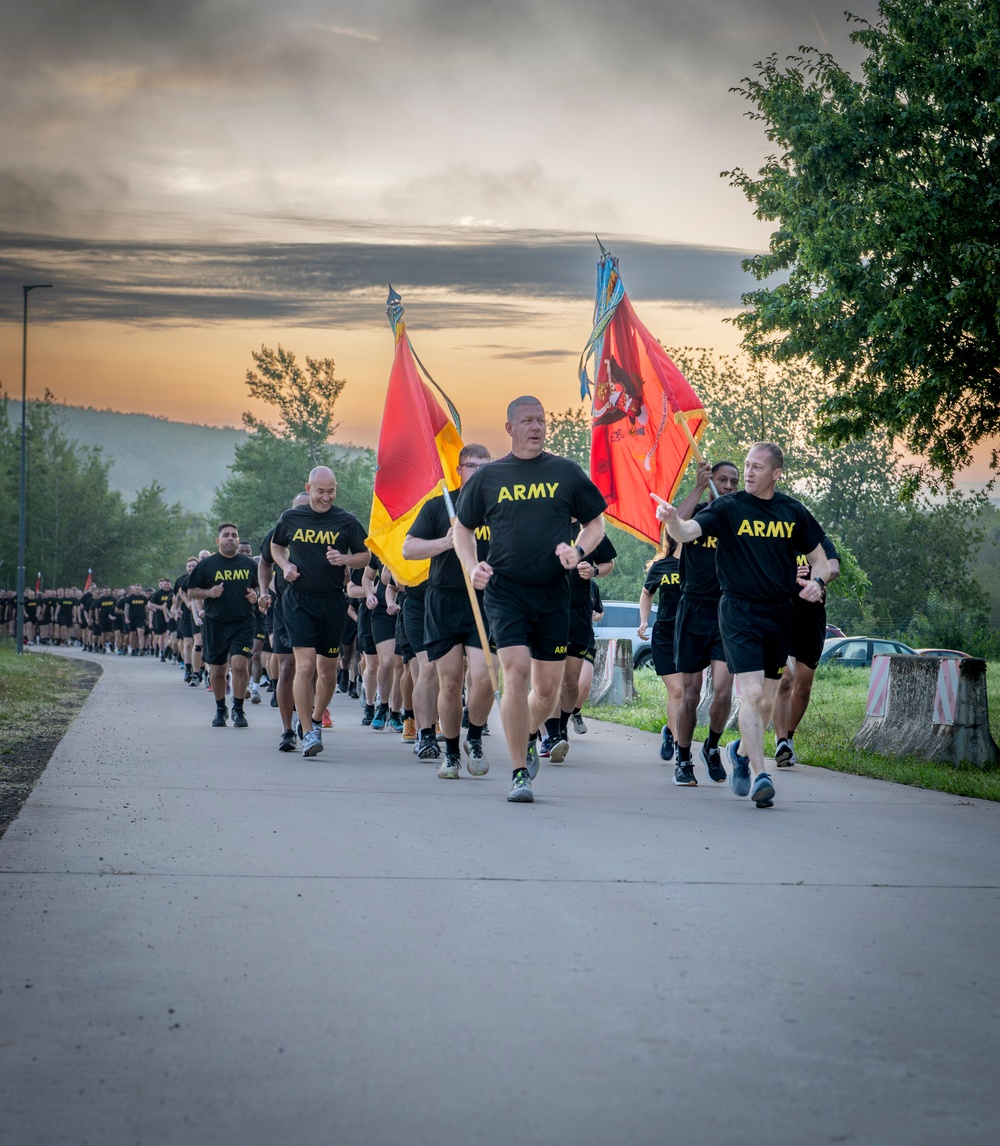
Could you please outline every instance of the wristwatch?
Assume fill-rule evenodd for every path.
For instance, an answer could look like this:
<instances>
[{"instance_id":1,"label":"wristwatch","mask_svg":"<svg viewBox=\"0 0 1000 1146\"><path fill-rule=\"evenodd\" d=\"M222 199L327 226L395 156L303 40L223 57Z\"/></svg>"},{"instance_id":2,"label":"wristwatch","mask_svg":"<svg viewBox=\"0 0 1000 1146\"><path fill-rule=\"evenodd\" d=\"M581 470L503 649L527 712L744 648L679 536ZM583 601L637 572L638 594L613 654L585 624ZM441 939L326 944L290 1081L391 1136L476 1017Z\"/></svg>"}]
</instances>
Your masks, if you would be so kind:
<instances>
[{"instance_id":1,"label":"wristwatch","mask_svg":"<svg viewBox=\"0 0 1000 1146\"><path fill-rule=\"evenodd\" d=\"M585 551L582 546L578 545L574 546L580 560L582 560L586 557Z\"/></svg>"}]
</instances>

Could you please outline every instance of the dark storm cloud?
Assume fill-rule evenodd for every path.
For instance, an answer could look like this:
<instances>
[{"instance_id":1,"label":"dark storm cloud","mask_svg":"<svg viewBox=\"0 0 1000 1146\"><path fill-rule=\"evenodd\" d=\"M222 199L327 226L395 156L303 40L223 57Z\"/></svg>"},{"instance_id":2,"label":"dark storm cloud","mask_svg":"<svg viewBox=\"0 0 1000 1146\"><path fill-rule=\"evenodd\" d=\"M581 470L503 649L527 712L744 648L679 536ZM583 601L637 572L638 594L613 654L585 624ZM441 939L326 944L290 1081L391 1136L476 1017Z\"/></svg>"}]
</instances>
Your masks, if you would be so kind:
<instances>
[{"instance_id":1,"label":"dark storm cloud","mask_svg":"<svg viewBox=\"0 0 1000 1146\"><path fill-rule=\"evenodd\" d=\"M407 303L420 306L421 325L447 327L526 321L535 311L520 300L580 300L593 298L597 246L591 237L522 232L441 239L415 238L411 232L408 242L394 245L386 242L209 244L96 242L0 236L0 320L18 318L21 283L52 281L57 289L34 321L111 321L120 323L205 325L229 320L324 326L334 321L355 326L384 323L384 291L390 281ZM753 282L740 269L741 252L602 237L619 258L626 288L635 299L677 301L732 308Z\"/></svg>"}]
</instances>

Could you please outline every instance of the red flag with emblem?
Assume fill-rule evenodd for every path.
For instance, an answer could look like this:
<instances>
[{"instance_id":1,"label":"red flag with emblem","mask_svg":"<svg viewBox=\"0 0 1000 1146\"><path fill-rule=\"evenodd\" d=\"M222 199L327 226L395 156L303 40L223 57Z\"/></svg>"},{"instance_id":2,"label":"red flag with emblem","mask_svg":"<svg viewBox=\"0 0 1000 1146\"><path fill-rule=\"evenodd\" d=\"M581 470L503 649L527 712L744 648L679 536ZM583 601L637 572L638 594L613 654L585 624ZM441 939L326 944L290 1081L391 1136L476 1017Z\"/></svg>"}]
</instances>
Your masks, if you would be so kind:
<instances>
[{"instance_id":1,"label":"red flag with emblem","mask_svg":"<svg viewBox=\"0 0 1000 1146\"><path fill-rule=\"evenodd\" d=\"M585 365L590 356L596 359L592 412L591 476L608 503L606 518L634 535L658 545L661 533L650 492L672 500L708 420L701 403L684 376L634 312L618 273L618 260L603 249L599 268L594 330L581 359L580 375L584 397L591 393Z\"/></svg>"}]
</instances>

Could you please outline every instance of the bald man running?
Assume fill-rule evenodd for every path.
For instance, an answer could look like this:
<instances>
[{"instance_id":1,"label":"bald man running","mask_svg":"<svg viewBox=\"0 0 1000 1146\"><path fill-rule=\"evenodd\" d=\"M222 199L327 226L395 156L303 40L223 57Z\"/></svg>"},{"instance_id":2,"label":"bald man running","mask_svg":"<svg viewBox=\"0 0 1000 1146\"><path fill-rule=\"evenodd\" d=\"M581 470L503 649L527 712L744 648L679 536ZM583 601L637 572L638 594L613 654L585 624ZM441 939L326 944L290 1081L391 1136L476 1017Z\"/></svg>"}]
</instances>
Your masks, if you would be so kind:
<instances>
[{"instance_id":1,"label":"bald man running","mask_svg":"<svg viewBox=\"0 0 1000 1146\"><path fill-rule=\"evenodd\" d=\"M286 585L282 601L282 610L288 641L295 659L294 700L303 733L302 750L306 758L322 753L322 713L330 703L335 687L341 639L346 614L345 569L363 568L370 559L365 543L366 532L355 516L334 505L337 487L334 473L326 466L313 468L305 487L310 499L307 505L286 510L275 527L270 548L275 563L281 568Z\"/></svg>"}]
</instances>

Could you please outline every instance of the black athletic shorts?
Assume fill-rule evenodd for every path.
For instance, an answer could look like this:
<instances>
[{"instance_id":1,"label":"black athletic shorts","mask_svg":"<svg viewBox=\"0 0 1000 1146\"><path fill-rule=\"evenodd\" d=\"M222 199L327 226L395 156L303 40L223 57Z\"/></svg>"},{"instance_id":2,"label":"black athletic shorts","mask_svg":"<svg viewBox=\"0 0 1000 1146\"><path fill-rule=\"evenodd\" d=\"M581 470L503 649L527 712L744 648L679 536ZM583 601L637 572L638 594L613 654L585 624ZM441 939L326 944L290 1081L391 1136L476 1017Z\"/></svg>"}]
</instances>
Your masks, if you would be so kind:
<instances>
[{"instance_id":1,"label":"black athletic shorts","mask_svg":"<svg viewBox=\"0 0 1000 1146\"><path fill-rule=\"evenodd\" d=\"M395 646L395 654L403 658L403 663L407 664L414 658L415 654L409 642L405 625L403 607L395 616L396 623L394 632Z\"/></svg>"},{"instance_id":2,"label":"black athletic shorts","mask_svg":"<svg viewBox=\"0 0 1000 1146\"><path fill-rule=\"evenodd\" d=\"M271 632L270 639L272 652L277 655L288 655L292 654L292 648L288 641L288 636L284 621L283 593L273 596L271 607L268 611L271 618Z\"/></svg>"},{"instance_id":3,"label":"black athletic shorts","mask_svg":"<svg viewBox=\"0 0 1000 1146\"><path fill-rule=\"evenodd\" d=\"M193 637L193 619L189 609L182 608L178 620L177 631L179 639L189 639Z\"/></svg>"},{"instance_id":4,"label":"black athletic shorts","mask_svg":"<svg viewBox=\"0 0 1000 1146\"><path fill-rule=\"evenodd\" d=\"M289 645L293 648L312 648L320 655L331 659L339 656L347 598L342 593L332 594L309 594L299 591L292 585L287 585L282 596L282 616Z\"/></svg>"},{"instance_id":5,"label":"black athletic shorts","mask_svg":"<svg viewBox=\"0 0 1000 1146\"><path fill-rule=\"evenodd\" d=\"M425 593L407 593L404 599L402 610L407 642L415 654L426 651L425 642ZM431 591L428 586L427 592Z\"/></svg>"},{"instance_id":6,"label":"black athletic shorts","mask_svg":"<svg viewBox=\"0 0 1000 1146\"><path fill-rule=\"evenodd\" d=\"M349 612L345 614L344 628L342 636L342 647L350 645L356 641L358 633L358 624L356 616L352 616ZM357 613L359 602L355 599L347 602L354 607Z\"/></svg>"},{"instance_id":7,"label":"black athletic shorts","mask_svg":"<svg viewBox=\"0 0 1000 1146\"><path fill-rule=\"evenodd\" d=\"M797 662L816 670L826 637L826 612L824 603L807 602L797 597L793 599L791 645L791 655Z\"/></svg>"},{"instance_id":8,"label":"black athletic shorts","mask_svg":"<svg viewBox=\"0 0 1000 1146\"><path fill-rule=\"evenodd\" d=\"M679 671L676 666L674 650L675 646L675 625L656 623L652 627L650 640L655 672L660 676L673 675Z\"/></svg>"},{"instance_id":9,"label":"black athletic shorts","mask_svg":"<svg viewBox=\"0 0 1000 1146\"><path fill-rule=\"evenodd\" d=\"M570 618L568 649L567 655L574 658L593 661L596 649L593 622L593 611L589 603L585 607L571 609Z\"/></svg>"},{"instance_id":10,"label":"black athletic shorts","mask_svg":"<svg viewBox=\"0 0 1000 1146\"><path fill-rule=\"evenodd\" d=\"M254 629L254 622L252 618L234 623L215 622L206 616L203 625L203 660L207 665L225 665L231 656L251 657Z\"/></svg>"},{"instance_id":11,"label":"black athletic shorts","mask_svg":"<svg viewBox=\"0 0 1000 1146\"><path fill-rule=\"evenodd\" d=\"M255 609L254 615L255 633L255 639L262 642L266 639L267 633L264 619L264 615L260 611Z\"/></svg>"},{"instance_id":12,"label":"black athletic shorts","mask_svg":"<svg viewBox=\"0 0 1000 1146\"><path fill-rule=\"evenodd\" d=\"M152 632L157 635L164 635L167 631L167 623L163 613L157 611L153 613L152 622Z\"/></svg>"},{"instance_id":13,"label":"black athletic shorts","mask_svg":"<svg viewBox=\"0 0 1000 1146\"><path fill-rule=\"evenodd\" d=\"M423 621L424 647L430 661L439 660L452 648L457 645L481 648L482 644L474 617L468 592L465 588L453 589L429 586L425 595ZM480 607L483 611L483 603L480 595ZM483 613L484 627L487 616Z\"/></svg>"},{"instance_id":14,"label":"black athletic shorts","mask_svg":"<svg viewBox=\"0 0 1000 1146\"><path fill-rule=\"evenodd\" d=\"M371 611L367 608L363 599L356 599L356 606L358 614L358 629L357 638L359 651L364 654L370 656L376 655L376 648L371 626Z\"/></svg>"},{"instance_id":15,"label":"black athletic shorts","mask_svg":"<svg viewBox=\"0 0 1000 1146\"><path fill-rule=\"evenodd\" d=\"M370 610L369 615L372 634L376 646L386 641L395 641L396 616L388 614L385 608L380 606L374 610Z\"/></svg>"},{"instance_id":16,"label":"black athletic shorts","mask_svg":"<svg viewBox=\"0 0 1000 1146\"><path fill-rule=\"evenodd\" d=\"M498 648L528 646L532 659L543 661L564 661L568 649L570 614L570 589L565 575L547 585L521 585L495 572L485 588L485 604L492 638Z\"/></svg>"},{"instance_id":17,"label":"black athletic shorts","mask_svg":"<svg viewBox=\"0 0 1000 1146\"><path fill-rule=\"evenodd\" d=\"M732 674L762 671L767 679L779 679L786 665L791 645L791 603L756 602L724 593L719 602L719 620L725 648L727 666Z\"/></svg>"},{"instance_id":18,"label":"black athletic shorts","mask_svg":"<svg viewBox=\"0 0 1000 1146\"><path fill-rule=\"evenodd\" d=\"M73 623L73 612L72 607L68 609L59 609L57 616L57 624L61 627L71 627Z\"/></svg>"},{"instance_id":19,"label":"black athletic shorts","mask_svg":"<svg viewBox=\"0 0 1000 1146\"><path fill-rule=\"evenodd\" d=\"M726 655L719 624L718 602L686 597L682 593L675 617L674 660L677 672L688 673L701 672L714 661L726 661Z\"/></svg>"},{"instance_id":20,"label":"black athletic shorts","mask_svg":"<svg viewBox=\"0 0 1000 1146\"><path fill-rule=\"evenodd\" d=\"M101 633L109 634L114 631L114 622L112 618L108 618L100 622L100 629Z\"/></svg>"}]
</instances>

